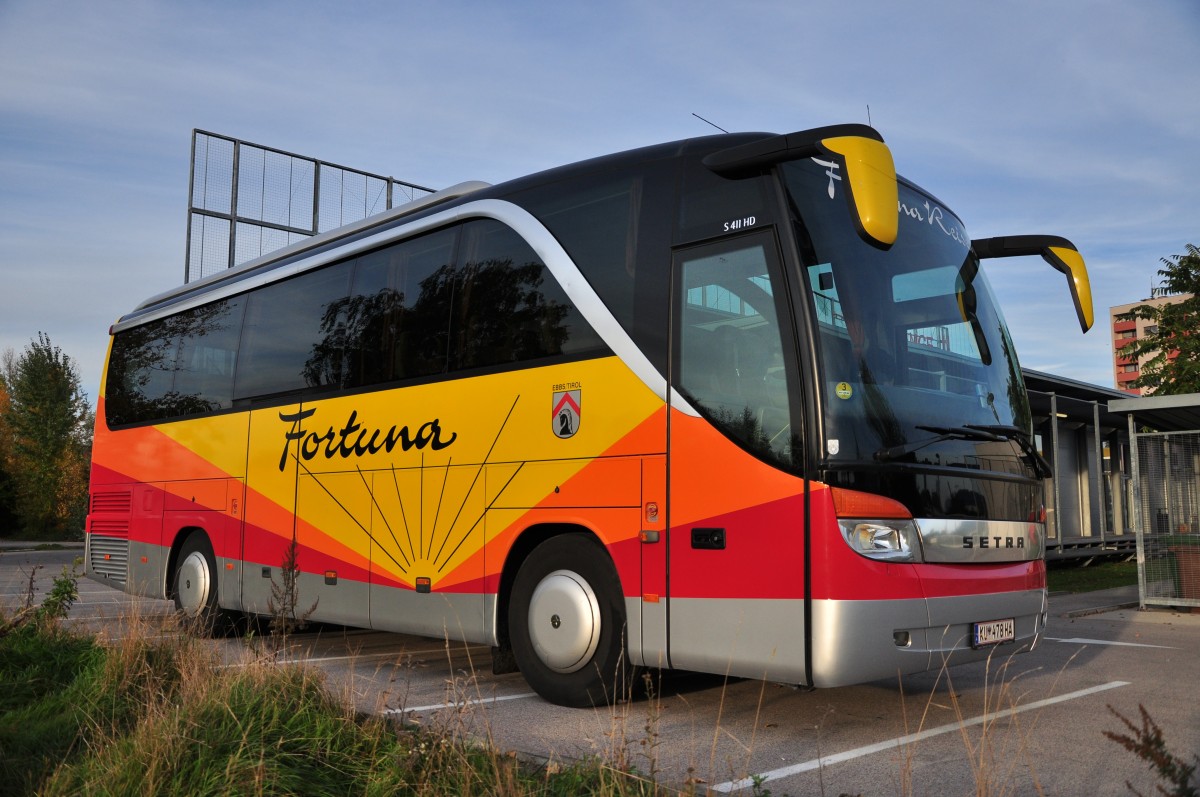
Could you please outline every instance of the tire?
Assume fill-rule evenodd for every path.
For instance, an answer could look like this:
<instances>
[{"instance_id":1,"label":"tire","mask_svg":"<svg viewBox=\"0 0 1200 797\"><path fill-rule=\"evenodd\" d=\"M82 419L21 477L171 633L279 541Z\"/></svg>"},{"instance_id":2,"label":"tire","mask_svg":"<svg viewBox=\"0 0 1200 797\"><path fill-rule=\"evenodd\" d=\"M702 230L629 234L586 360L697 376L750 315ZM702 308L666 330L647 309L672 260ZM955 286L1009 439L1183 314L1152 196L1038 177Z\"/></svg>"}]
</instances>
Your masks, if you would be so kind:
<instances>
[{"instance_id":1,"label":"tire","mask_svg":"<svg viewBox=\"0 0 1200 797\"><path fill-rule=\"evenodd\" d=\"M521 565L513 585L508 612L510 642L518 667L532 688L548 702L570 707L586 707L609 704L630 696L634 674L625 650L625 608L618 578L604 547L588 534L572 533L554 537L538 545Z\"/></svg>"},{"instance_id":2,"label":"tire","mask_svg":"<svg viewBox=\"0 0 1200 797\"><path fill-rule=\"evenodd\" d=\"M176 561L173 594L176 610L185 629L198 636L219 636L225 632L228 618L218 605L218 572L211 544L203 532L195 531L188 536L181 547Z\"/></svg>"}]
</instances>

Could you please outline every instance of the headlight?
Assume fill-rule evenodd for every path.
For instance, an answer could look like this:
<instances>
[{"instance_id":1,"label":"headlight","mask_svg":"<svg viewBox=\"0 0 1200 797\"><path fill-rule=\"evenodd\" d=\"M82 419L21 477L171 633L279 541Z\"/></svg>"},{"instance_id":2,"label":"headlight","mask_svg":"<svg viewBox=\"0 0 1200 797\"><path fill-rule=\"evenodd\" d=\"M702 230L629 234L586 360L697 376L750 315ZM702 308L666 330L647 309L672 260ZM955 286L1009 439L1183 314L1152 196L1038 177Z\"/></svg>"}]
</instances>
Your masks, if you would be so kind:
<instances>
[{"instance_id":1,"label":"headlight","mask_svg":"<svg viewBox=\"0 0 1200 797\"><path fill-rule=\"evenodd\" d=\"M912 520L871 520L839 519L839 526L843 537L847 543L856 553L874 559L891 562L919 562L923 561L918 530Z\"/></svg>"}]
</instances>

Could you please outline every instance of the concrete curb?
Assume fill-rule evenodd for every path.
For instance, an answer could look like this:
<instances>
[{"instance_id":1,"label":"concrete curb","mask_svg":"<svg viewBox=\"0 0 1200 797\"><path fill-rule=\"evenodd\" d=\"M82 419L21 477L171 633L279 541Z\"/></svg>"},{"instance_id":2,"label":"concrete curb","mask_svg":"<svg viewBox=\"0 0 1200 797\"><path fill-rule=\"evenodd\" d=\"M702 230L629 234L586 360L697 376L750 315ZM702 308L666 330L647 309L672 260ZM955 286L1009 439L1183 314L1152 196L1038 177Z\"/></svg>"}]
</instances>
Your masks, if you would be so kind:
<instances>
[{"instance_id":1,"label":"concrete curb","mask_svg":"<svg viewBox=\"0 0 1200 797\"><path fill-rule=\"evenodd\" d=\"M1068 618L1077 618L1114 611L1122 610L1132 608L1136 608L1141 604L1137 601L1133 601L1111 605L1087 608L1067 612L1062 616Z\"/></svg>"},{"instance_id":2,"label":"concrete curb","mask_svg":"<svg viewBox=\"0 0 1200 797\"><path fill-rule=\"evenodd\" d=\"M0 553L13 551L20 552L46 550L83 550L85 546L84 541L14 541L0 540Z\"/></svg>"}]
</instances>

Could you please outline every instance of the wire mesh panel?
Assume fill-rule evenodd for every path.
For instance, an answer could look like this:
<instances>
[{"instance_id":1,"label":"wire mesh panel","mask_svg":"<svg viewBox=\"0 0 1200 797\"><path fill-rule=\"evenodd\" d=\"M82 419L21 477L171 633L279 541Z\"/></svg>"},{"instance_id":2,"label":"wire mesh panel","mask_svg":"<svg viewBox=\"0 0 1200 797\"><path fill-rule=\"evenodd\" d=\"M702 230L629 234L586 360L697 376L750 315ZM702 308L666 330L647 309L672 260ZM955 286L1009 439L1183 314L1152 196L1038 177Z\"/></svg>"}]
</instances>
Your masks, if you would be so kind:
<instances>
[{"instance_id":1,"label":"wire mesh panel","mask_svg":"<svg viewBox=\"0 0 1200 797\"><path fill-rule=\"evenodd\" d=\"M387 179L327 164L321 164L319 198L319 232L325 232L381 212L391 207L388 202L388 183Z\"/></svg>"},{"instance_id":2,"label":"wire mesh panel","mask_svg":"<svg viewBox=\"0 0 1200 797\"><path fill-rule=\"evenodd\" d=\"M313 230L313 199L315 163L311 160L244 143L239 147L238 170L238 218L303 230Z\"/></svg>"},{"instance_id":3,"label":"wire mesh panel","mask_svg":"<svg viewBox=\"0 0 1200 797\"><path fill-rule=\"evenodd\" d=\"M201 278L228 268L231 227L230 216L232 209L235 141L227 139L194 133L191 189L189 215L187 265L184 281Z\"/></svg>"},{"instance_id":4,"label":"wire mesh panel","mask_svg":"<svg viewBox=\"0 0 1200 797\"><path fill-rule=\"evenodd\" d=\"M1200 606L1200 432L1138 435L1137 442L1142 523L1140 528L1142 552L1140 563L1143 603L1180 606Z\"/></svg>"},{"instance_id":5,"label":"wire mesh panel","mask_svg":"<svg viewBox=\"0 0 1200 797\"><path fill-rule=\"evenodd\" d=\"M194 135L193 172L191 201L193 208L228 214L232 205L235 144L233 140L202 134Z\"/></svg>"},{"instance_id":6,"label":"wire mesh panel","mask_svg":"<svg viewBox=\"0 0 1200 797\"><path fill-rule=\"evenodd\" d=\"M219 272L229 267L230 221L226 219L199 214L191 214L189 221L189 235L188 272L185 282L205 277Z\"/></svg>"},{"instance_id":7,"label":"wire mesh panel","mask_svg":"<svg viewBox=\"0 0 1200 797\"><path fill-rule=\"evenodd\" d=\"M333 230L429 194L431 189L212 133L194 130L188 221L188 236L184 281L191 282L254 259L321 232Z\"/></svg>"}]
</instances>

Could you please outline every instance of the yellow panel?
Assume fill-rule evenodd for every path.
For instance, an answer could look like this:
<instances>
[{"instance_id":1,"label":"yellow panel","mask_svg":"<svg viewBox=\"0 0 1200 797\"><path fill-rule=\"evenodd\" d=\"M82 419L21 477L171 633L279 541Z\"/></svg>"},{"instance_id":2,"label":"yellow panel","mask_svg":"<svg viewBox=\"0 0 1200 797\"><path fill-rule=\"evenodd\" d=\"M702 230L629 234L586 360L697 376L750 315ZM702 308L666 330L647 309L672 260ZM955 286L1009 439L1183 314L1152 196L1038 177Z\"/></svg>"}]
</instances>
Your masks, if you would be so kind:
<instances>
[{"instance_id":1,"label":"yellow panel","mask_svg":"<svg viewBox=\"0 0 1200 797\"><path fill-rule=\"evenodd\" d=\"M246 413L232 413L158 425L156 428L169 438L180 444L185 450L211 464L223 474L235 477L243 477L246 464L246 447L248 418ZM171 463L157 463L174 476L189 476L171 467Z\"/></svg>"},{"instance_id":2,"label":"yellow panel","mask_svg":"<svg viewBox=\"0 0 1200 797\"><path fill-rule=\"evenodd\" d=\"M411 585L415 577L429 577L435 589L440 580L454 573L457 582L482 577L482 559L477 563L479 571L466 575L458 570L483 545L484 483L481 465L442 466L381 470L367 475L372 485L371 501L373 516L371 532L374 548L371 568L386 582L390 580Z\"/></svg>"}]
</instances>

